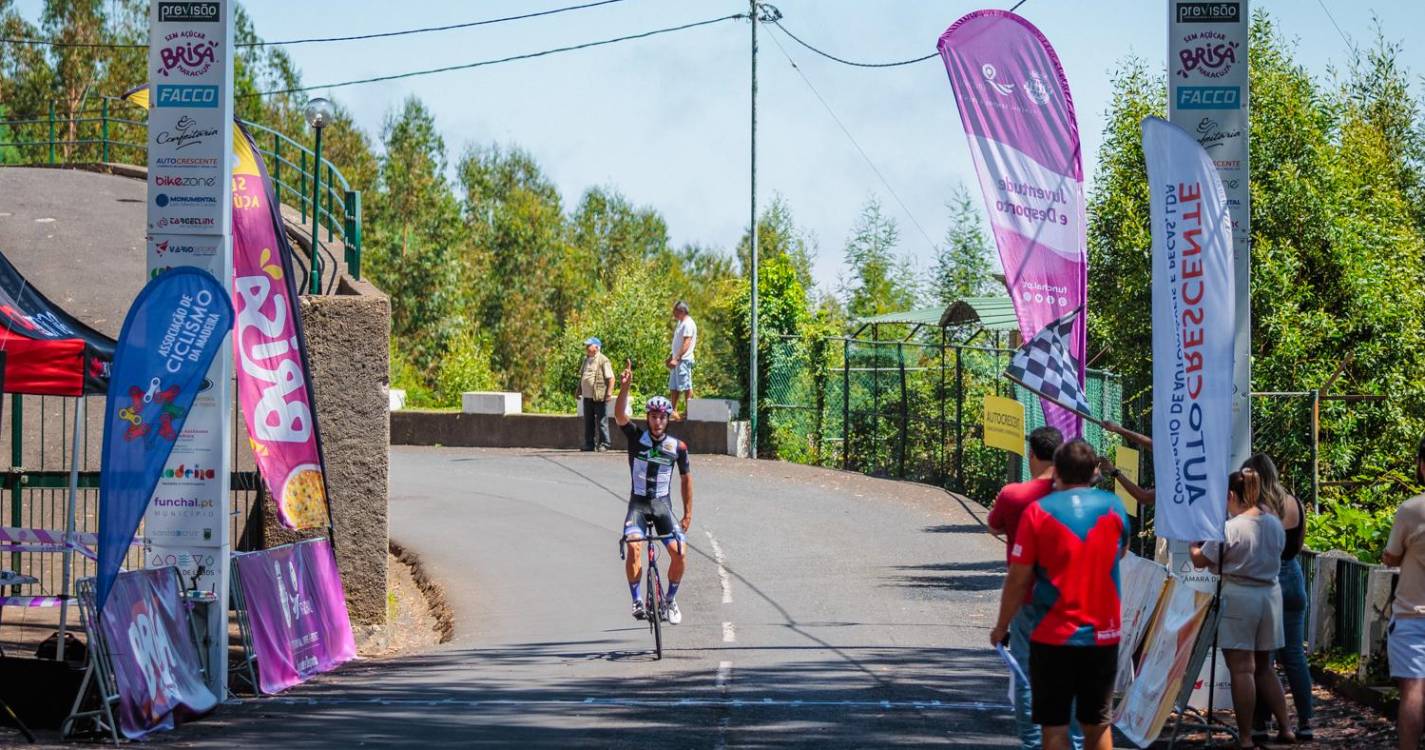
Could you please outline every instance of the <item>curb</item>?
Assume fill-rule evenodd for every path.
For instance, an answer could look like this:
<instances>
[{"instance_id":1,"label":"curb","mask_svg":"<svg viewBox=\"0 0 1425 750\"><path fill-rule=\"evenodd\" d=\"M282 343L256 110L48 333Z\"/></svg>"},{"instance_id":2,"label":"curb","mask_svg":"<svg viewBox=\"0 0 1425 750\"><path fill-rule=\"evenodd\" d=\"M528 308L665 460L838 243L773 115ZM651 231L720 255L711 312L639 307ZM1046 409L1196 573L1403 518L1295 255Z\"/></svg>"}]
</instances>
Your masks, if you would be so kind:
<instances>
[{"instance_id":1,"label":"curb","mask_svg":"<svg viewBox=\"0 0 1425 750\"><path fill-rule=\"evenodd\" d=\"M439 643L448 643L453 639L455 626L453 610L449 607L443 587L430 576L417 555L394 540L388 540L389 549L398 561L410 567L415 583L425 597L437 622L437 630L439 634Z\"/></svg>"}]
</instances>

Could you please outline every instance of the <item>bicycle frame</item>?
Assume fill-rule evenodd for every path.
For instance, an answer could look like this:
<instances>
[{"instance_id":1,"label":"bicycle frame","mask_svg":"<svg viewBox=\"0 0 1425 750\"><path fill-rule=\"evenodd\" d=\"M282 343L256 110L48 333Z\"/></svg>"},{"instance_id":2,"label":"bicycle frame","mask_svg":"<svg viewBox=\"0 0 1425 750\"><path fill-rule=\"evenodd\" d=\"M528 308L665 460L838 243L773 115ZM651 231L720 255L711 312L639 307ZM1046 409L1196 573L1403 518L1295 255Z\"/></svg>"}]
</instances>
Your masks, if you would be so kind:
<instances>
[{"instance_id":1,"label":"bicycle frame","mask_svg":"<svg viewBox=\"0 0 1425 750\"><path fill-rule=\"evenodd\" d=\"M678 535L642 536L635 538L622 535L619 539L620 559L626 559L626 547L631 544L647 544L647 564L645 572L645 612L655 643L655 659L662 659L662 650L661 624L666 616L666 600L657 563L658 559L656 542L662 541L666 544L670 540L679 540Z\"/></svg>"}]
</instances>

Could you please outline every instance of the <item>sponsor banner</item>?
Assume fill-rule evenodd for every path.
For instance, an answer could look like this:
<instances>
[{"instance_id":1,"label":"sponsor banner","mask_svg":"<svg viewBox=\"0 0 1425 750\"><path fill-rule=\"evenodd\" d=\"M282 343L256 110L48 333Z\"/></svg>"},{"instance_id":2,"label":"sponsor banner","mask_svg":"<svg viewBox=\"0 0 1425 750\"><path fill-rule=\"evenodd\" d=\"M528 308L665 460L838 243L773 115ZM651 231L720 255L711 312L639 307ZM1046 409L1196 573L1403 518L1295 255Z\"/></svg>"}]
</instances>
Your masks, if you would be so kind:
<instances>
[{"instance_id":1,"label":"sponsor banner","mask_svg":"<svg viewBox=\"0 0 1425 750\"><path fill-rule=\"evenodd\" d=\"M1143 146L1151 194L1152 267L1152 328L1154 461L1157 495L1155 522L1158 536L1169 540L1194 541L1223 539L1226 516L1227 475L1232 464L1234 334L1238 316L1235 305L1230 220L1223 186L1208 154L1190 133L1166 121L1151 116L1142 120Z\"/></svg>"},{"instance_id":2,"label":"sponsor banner","mask_svg":"<svg viewBox=\"0 0 1425 750\"><path fill-rule=\"evenodd\" d=\"M210 274L194 269L176 269L148 282L130 308L118 338L106 403L100 481L100 495L97 605L102 609L114 579L173 450L174 443L189 417L195 398L232 325L233 313L226 290Z\"/></svg>"},{"instance_id":3,"label":"sponsor banner","mask_svg":"<svg viewBox=\"0 0 1425 750\"><path fill-rule=\"evenodd\" d=\"M1012 399L987 395L984 401L983 442L986 446L1001 449L1021 456L1025 456L1026 446L1024 405Z\"/></svg>"},{"instance_id":4,"label":"sponsor banner","mask_svg":"<svg viewBox=\"0 0 1425 750\"><path fill-rule=\"evenodd\" d=\"M1157 739L1180 693L1212 596L1189 588L1171 576L1166 583L1158 609L1144 642L1142 655L1135 677L1114 714L1114 724L1136 747L1148 747Z\"/></svg>"},{"instance_id":5,"label":"sponsor banner","mask_svg":"<svg viewBox=\"0 0 1425 750\"><path fill-rule=\"evenodd\" d=\"M161 0L158 4L158 19L160 23L207 23L216 24L222 22L222 11L219 3L211 1L204 2L182 1L171 2Z\"/></svg>"},{"instance_id":6,"label":"sponsor banner","mask_svg":"<svg viewBox=\"0 0 1425 750\"><path fill-rule=\"evenodd\" d=\"M340 578L329 540L318 539L256 552L234 555L233 562L251 624L253 645L259 666L260 690L269 694L280 692L317 674L329 671L355 657L355 646Z\"/></svg>"},{"instance_id":7,"label":"sponsor banner","mask_svg":"<svg viewBox=\"0 0 1425 750\"><path fill-rule=\"evenodd\" d=\"M149 203L147 212L149 233L225 234L227 126L232 114L230 27L226 2L156 2L151 3L151 24L148 63L149 80L153 82L151 105L148 130Z\"/></svg>"},{"instance_id":8,"label":"sponsor banner","mask_svg":"<svg viewBox=\"0 0 1425 750\"><path fill-rule=\"evenodd\" d=\"M1118 654L1118 668L1113 695L1123 697L1134 678L1134 657L1148 630L1152 617L1162 598L1168 578L1168 570L1163 566L1130 553L1119 562L1120 596L1123 628Z\"/></svg>"},{"instance_id":9,"label":"sponsor banner","mask_svg":"<svg viewBox=\"0 0 1425 750\"><path fill-rule=\"evenodd\" d=\"M1084 193L1078 129L1074 108L1060 60L1041 32L1026 20L1006 10L981 10L962 17L941 36L938 44L961 116L1022 335L1027 339L1066 314L1085 304L1086 274ZM1042 400L1047 422L1071 437L1081 434L1080 417L1048 400ZM1083 362L1086 326L1079 326L1069 344L1074 361ZM1077 377L1083 383L1082 366Z\"/></svg>"},{"instance_id":10,"label":"sponsor banner","mask_svg":"<svg viewBox=\"0 0 1425 750\"><path fill-rule=\"evenodd\" d=\"M121 573L113 582L109 606L103 609L100 622L108 648L119 697L117 716L120 731L129 739L139 739L155 731L173 730L176 721L202 716L217 705L217 697L203 682L200 661L173 569L162 568Z\"/></svg>"},{"instance_id":11,"label":"sponsor banner","mask_svg":"<svg viewBox=\"0 0 1425 750\"><path fill-rule=\"evenodd\" d=\"M199 546L182 538L171 539L163 538L153 541L144 548L144 564L149 567L170 566L177 568L183 586L204 591L215 591L216 580L222 573L221 563L223 551L217 546ZM144 536L149 536L146 528Z\"/></svg>"},{"instance_id":12,"label":"sponsor banner","mask_svg":"<svg viewBox=\"0 0 1425 750\"><path fill-rule=\"evenodd\" d=\"M279 521L289 529L325 528L329 522L326 488L316 412L313 401L290 248L263 161L248 133L235 123L233 188L235 347L238 394L254 458L277 508Z\"/></svg>"},{"instance_id":13,"label":"sponsor banner","mask_svg":"<svg viewBox=\"0 0 1425 750\"><path fill-rule=\"evenodd\" d=\"M1238 465L1250 455L1251 418L1250 389L1250 319L1249 292L1250 272L1249 107L1248 44L1249 16L1248 0L1199 1L1169 0L1168 52L1169 120L1191 134L1207 152L1222 181L1231 218L1232 253L1237 316L1235 337L1233 414L1234 418L1232 465Z\"/></svg>"},{"instance_id":14,"label":"sponsor banner","mask_svg":"<svg viewBox=\"0 0 1425 750\"><path fill-rule=\"evenodd\" d=\"M1139 480L1139 451L1123 446L1116 446L1114 466L1122 473L1123 477L1136 484ZM1115 482L1115 492L1124 503L1130 515L1136 517L1138 513L1137 501L1121 483Z\"/></svg>"}]
</instances>

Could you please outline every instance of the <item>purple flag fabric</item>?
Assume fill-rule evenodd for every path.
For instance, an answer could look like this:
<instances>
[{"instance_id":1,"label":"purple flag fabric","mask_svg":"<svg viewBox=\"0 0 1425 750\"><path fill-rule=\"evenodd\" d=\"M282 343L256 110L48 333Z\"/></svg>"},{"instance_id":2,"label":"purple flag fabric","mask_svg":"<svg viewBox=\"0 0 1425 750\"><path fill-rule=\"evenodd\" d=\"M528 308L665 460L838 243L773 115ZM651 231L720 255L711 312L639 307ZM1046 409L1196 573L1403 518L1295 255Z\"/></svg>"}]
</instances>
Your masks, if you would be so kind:
<instances>
[{"instance_id":1,"label":"purple flag fabric","mask_svg":"<svg viewBox=\"0 0 1425 750\"><path fill-rule=\"evenodd\" d=\"M1059 58L1040 31L1023 18L1004 10L979 10L959 19L940 37L938 48L945 64L973 158L1022 336L1029 340L1047 325L1086 303L1086 230L1079 132L1072 99ZM1047 422L1071 437L1081 434L1080 418L1050 401L1042 400ZM1085 326L1079 326L1070 340L1070 353L1076 362L1084 362ZM1082 364L1077 376L1083 384Z\"/></svg>"},{"instance_id":2,"label":"purple flag fabric","mask_svg":"<svg viewBox=\"0 0 1425 750\"><path fill-rule=\"evenodd\" d=\"M159 730L173 730L176 720L201 716L215 707L217 700L202 679L200 659L180 597L175 569L170 567L121 573L114 579L108 604L100 614L100 626L108 643L119 695L118 720L120 730L128 739L137 739Z\"/></svg>"},{"instance_id":3,"label":"purple flag fabric","mask_svg":"<svg viewBox=\"0 0 1425 750\"><path fill-rule=\"evenodd\" d=\"M355 657L356 650L344 596L344 591L329 540L319 539L234 556L234 564L251 623L253 644L258 665L260 689L269 694L280 692L317 674L329 671Z\"/></svg>"}]
</instances>

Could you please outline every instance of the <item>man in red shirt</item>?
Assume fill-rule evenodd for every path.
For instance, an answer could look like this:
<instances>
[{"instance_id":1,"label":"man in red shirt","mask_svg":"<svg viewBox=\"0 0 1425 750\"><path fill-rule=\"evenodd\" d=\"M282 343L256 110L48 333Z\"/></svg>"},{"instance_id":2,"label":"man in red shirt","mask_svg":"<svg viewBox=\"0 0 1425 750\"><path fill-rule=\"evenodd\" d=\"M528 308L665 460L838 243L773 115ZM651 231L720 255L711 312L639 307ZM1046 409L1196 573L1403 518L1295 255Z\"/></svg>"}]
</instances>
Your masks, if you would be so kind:
<instances>
[{"instance_id":1,"label":"man in red shirt","mask_svg":"<svg viewBox=\"0 0 1425 750\"><path fill-rule=\"evenodd\" d=\"M997 496L986 523L992 532L1006 537L1006 560L1013 547L1022 514L1028 507L1053 491L1053 455L1063 442L1062 433L1056 427L1044 426L1031 432L1028 441L1028 462L1032 480L1005 485ZM1030 708L1032 703L1031 689L1025 680L1015 680L1015 711L1016 727L1024 750L1037 750L1042 747L1042 733L1039 726L1032 721ZM1026 671L1029 667L1031 625L1027 613L1022 612L1011 622L1009 648L1013 657Z\"/></svg>"},{"instance_id":2,"label":"man in red shirt","mask_svg":"<svg viewBox=\"0 0 1425 750\"><path fill-rule=\"evenodd\" d=\"M1055 491L1024 510L1011 550L1009 571L1004 584L999 619L991 634L992 645L1004 642L1011 622L1023 609L1031 619L1029 676L1033 693L1033 721L1043 727L1044 747L1050 750L1069 750L1071 718L1077 718L1084 729L1084 747L1090 750L1111 750L1108 712L1115 677L1121 626L1119 560L1126 551L1129 531L1126 509L1116 495L1095 488L1097 461L1093 448L1081 439L1061 445L1054 458Z\"/></svg>"}]
</instances>

